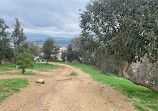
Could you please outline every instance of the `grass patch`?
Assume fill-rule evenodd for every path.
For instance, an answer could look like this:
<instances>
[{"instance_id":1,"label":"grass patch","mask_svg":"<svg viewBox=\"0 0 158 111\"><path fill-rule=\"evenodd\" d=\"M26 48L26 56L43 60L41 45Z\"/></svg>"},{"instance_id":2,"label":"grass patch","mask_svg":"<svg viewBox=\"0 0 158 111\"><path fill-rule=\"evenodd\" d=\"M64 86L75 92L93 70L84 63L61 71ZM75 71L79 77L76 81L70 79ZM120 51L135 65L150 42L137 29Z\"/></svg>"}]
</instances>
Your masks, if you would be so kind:
<instances>
[{"instance_id":1,"label":"grass patch","mask_svg":"<svg viewBox=\"0 0 158 111\"><path fill-rule=\"evenodd\" d=\"M78 74L74 72L73 72L69 75L72 76L78 76Z\"/></svg>"},{"instance_id":2,"label":"grass patch","mask_svg":"<svg viewBox=\"0 0 158 111\"><path fill-rule=\"evenodd\" d=\"M26 86L29 84L27 79L23 78L15 78L13 79L1 79L0 82L0 103L4 102L2 101L4 100L8 97L14 93L16 93L20 91L20 88L28 87Z\"/></svg>"},{"instance_id":3,"label":"grass patch","mask_svg":"<svg viewBox=\"0 0 158 111\"><path fill-rule=\"evenodd\" d=\"M59 68L59 66L50 64L46 65L45 63L34 63L34 65L33 69L41 72L47 72L47 71L52 69Z\"/></svg>"},{"instance_id":4,"label":"grass patch","mask_svg":"<svg viewBox=\"0 0 158 111\"><path fill-rule=\"evenodd\" d=\"M21 72L20 70L20 72L9 74L11 75L35 75L35 72L29 71L27 71L23 74Z\"/></svg>"},{"instance_id":5,"label":"grass patch","mask_svg":"<svg viewBox=\"0 0 158 111\"><path fill-rule=\"evenodd\" d=\"M11 63L6 63L4 64L0 64L0 72L6 71L10 71L13 70L14 67L15 69L16 65Z\"/></svg>"},{"instance_id":6,"label":"grass patch","mask_svg":"<svg viewBox=\"0 0 158 111\"><path fill-rule=\"evenodd\" d=\"M4 67L0 67L0 72L4 71L8 71L8 68Z\"/></svg>"},{"instance_id":7,"label":"grass patch","mask_svg":"<svg viewBox=\"0 0 158 111\"><path fill-rule=\"evenodd\" d=\"M140 111L150 111L147 109L145 109L138 104L137 103L133 103L133 106L136 106L134 107Z\"/></svg>"},{"instance_id":8,"label":"grass patch","mask_svg":"<svg viewBox=\"0 0 158 111\"><path fill-rule=\"evenodd\" d=\"M16 68L16 64L10 63L3 63L5 64L0 64L0 68L2 65L3 67Z\"/></svg>"},{"instance_id":9,"label":"grass patch","mask_svg":"<svg viewBox=\"0 0 158 111\"><path fill-rule=\"evenodd\" d=\"M55 68L59 68L59 66L50 64L46 65L45 63L34 63L34 67L32 69L42 72L48 72L48 70L55 69ZM6 69L11 68L16 68L16 64L8 63L3 63L5 64L0 64L0 71L10 71ZM32 74L27 74L30 75ZM15 73L15 75L16 75L16 74Z\"/></svg>"},{"instance_id":10,"label":"grass patch","mask_svg":"<svg viewBox=\"0 0 158 111\"><path fill-rule=\"evenodd\" d=\"M60 63L69 65L78 68L87 73L92 77L92 79L101 83L108 84L116 89L121 90L122 90L123 94L127 95L128 99L130 100L135 99L140 101L132 101L134 106L141 111L149 111L146 109L142 107L147 107L153 110L154 111L158 111L158 94L157 92L153 92L150 90L144 87L133 84L132 82L124 78L117 78L117 75L111 74L106 75L102 75L100 70L97 69L87 65L75 63L66 63L60 62Z\"/></svg>"}]
</instances>

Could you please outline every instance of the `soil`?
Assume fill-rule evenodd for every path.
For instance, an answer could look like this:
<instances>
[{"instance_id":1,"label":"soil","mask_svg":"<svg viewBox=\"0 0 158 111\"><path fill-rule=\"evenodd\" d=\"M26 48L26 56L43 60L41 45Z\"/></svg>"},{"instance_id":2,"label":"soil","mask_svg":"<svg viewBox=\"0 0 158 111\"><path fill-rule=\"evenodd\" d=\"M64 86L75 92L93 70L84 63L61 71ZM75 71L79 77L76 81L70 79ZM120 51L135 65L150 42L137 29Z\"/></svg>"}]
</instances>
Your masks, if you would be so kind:
<instances>
[{"instance_id":1,"label":"soil","mask_svg":"<svg viewBox=\"0 0 158 111\"><path fill-rule=\"evenodd\" d=\"M37 74L34 76L10 75L4 75L0 76L0 79L15 78L28 78L29 82L30 85L26 88L21 89L21 92L13 94L13 96L11 96L5 100L4 101L0 106L0 111L136 111L136 110L132 105L131 103L127 102L123 99L127 98L123 95L122 95L120 91L115 90L115 89L104 84L99 83L92 80L90 76L79 69L78 69L74 67L62 64L52 63L60 66L60 68L51 70L48 72L41 72L35 71ZM45 79L45 84L40 84L34 83L39 79ZM73 72L77 72L78 76L71 76L69 75Z\"/></svg>"}]
</instances>

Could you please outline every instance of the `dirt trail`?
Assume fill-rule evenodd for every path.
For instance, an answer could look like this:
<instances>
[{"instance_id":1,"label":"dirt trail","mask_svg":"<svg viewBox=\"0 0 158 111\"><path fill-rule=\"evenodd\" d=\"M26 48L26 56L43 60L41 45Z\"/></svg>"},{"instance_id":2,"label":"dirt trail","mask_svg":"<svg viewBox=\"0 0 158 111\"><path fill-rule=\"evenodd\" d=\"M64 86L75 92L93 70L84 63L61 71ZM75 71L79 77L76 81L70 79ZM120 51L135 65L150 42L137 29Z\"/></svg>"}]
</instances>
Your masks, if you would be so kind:
<instances>
[{"instance_id":1,"label":"dirt trail","mask_svg":"<svg viewBox=\"0 0 158 111\"><path fill-rule=\"evenodd\" d=\"M22 89L20 93L17 93L5 100L0 107L0 111L136 111L130 103L124 101L125 97L118 91L114 90L114 89L102 84L100 84L92 80L88 74L86 74L79 69L66 65L59 64L55 64L60 66L60 68L51 70L50 72L39 73L35 76L19 76L21 75L13 76L0 76L0 79L5 78L16 78L21 77L28 78L30 83L30 85L26 88ZM47 84L36 84L35 81L41 78L45 79L46 83ZM79 74L77 77L73 77L69 74L74 71Z\"/></svg>"}]
</instances>

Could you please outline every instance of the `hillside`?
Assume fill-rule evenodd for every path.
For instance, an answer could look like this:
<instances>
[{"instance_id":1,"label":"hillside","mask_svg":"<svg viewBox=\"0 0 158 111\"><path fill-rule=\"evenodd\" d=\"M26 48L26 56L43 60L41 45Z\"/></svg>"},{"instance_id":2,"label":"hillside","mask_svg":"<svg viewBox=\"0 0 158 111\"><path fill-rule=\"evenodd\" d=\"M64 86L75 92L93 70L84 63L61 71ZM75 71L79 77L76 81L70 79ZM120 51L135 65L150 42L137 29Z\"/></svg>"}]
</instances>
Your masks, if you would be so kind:
<instances>
[{"instance_id":1,"label":"hillside","mask_svg":"<svg viewBox=\"0 0 158 111\"><path fill-rule=\"evenodd\" d=\"M39 44L42 45L43 45L44 41L48 38L51 38L55 40L55 42L61 46L65 46L69 44L71 39L73 38L71 37L56 37L44 34L40 34L32 33L33 34L29 33L26 33L27 39L27 41L31 41L34 42L35 41L39 41Z\"/></svg>"}]
</instances>

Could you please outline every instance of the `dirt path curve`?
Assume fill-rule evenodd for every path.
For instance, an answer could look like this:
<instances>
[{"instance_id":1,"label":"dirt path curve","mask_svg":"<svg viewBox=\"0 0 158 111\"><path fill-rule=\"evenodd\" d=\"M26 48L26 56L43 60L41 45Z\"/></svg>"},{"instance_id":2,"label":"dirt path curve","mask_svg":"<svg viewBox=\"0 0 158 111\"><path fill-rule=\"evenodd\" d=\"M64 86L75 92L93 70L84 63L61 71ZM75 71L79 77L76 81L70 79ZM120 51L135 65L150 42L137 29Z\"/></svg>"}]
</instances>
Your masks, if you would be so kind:
<instances>
[{"instance_id":1,"label":"dirt path curve","mask_svg":"<svg viewBox=\"0 0 158 111\"><path fill-rule=\"evenodd\" d=\"M124 99L125 98L119 91L115 91L114 89L102 84L100 84L92 80L88 74L86 74L79 69L66 65L59 64L55 63L55 64L60 66L60 68L56 69L54 69L49 72L40 73L35 76L26 76L24 77L29 79L30 84L31 85L26 88L22 89L20 93L17 93L5 100L0 107L0 111L135 111L135 110L131 104L132 103L125 102ZM35 80L42 78L46 80L46 84L37 84L36 85ZM74 71L79 74L77 77L74 77L70 76L71 71L72 72ZM23 77L21 76L14 76L15 78L19 77ZM0 78L2 79L1 75Z\"/></svg>"}]
</instances>

